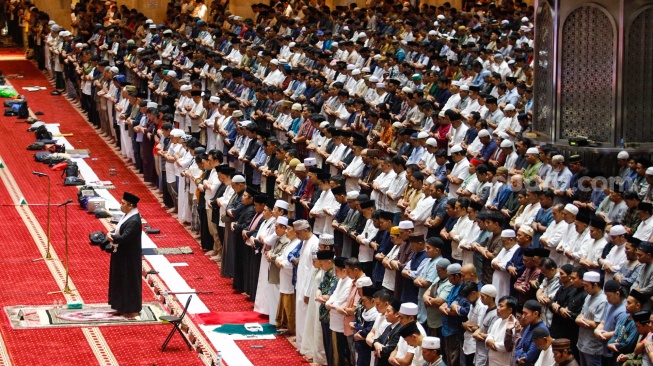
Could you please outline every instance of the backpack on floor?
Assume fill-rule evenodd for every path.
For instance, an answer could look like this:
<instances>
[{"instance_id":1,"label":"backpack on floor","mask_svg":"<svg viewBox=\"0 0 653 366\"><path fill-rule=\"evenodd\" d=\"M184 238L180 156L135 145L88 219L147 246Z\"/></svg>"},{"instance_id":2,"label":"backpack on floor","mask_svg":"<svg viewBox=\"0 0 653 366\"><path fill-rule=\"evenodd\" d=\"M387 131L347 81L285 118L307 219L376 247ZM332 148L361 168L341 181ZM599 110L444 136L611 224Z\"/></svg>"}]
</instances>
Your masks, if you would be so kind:
<instances>
[{"instance_id":1,"label":"backpack on floor","mask_svg":"<svg viewBox=\"0 0 653 366\"><path fill-rule=\"evenodd\" d=\"M35 136L37 140L51 140L53 136L51 132L47 130L46 125L42 125L37 128L35 132Z\"/></svg>"},{"instance_id":2,"label":"backpack on floor","mask_svg":"<svg viewBox=\"0 0 653 366\"><path fill-rule=\"evenodd\" d=\"M47 151L42 151L44 152L39 152L34 155L36 161L39 162L45 163L50 160L49 159L51 155L51 153Z\"/></svg>"},{"instance_id":3,"label":"backpack on floor","mask_svg":"<svg viewBox=\"0 0 653 366\"><path fill-rule=\"evenodd\" d=\"M27 150L45 150L45 144L42 142L34 142L27 147Z\"/></svg>"}]
</instances>

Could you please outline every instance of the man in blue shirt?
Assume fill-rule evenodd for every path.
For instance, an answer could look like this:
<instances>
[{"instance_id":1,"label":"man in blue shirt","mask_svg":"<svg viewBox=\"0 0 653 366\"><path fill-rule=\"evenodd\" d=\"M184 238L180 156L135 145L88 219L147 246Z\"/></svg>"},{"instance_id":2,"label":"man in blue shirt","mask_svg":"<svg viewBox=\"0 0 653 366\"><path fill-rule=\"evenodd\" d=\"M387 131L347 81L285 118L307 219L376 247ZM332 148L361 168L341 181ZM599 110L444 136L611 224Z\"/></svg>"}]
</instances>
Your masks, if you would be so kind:
<instances>
[{"instance_id":1,"label":"man in blue shirt","mask_svg":"<svg viewBox=\"0 0 653 366\"><path fill-rule=\"evenodd\" d=\"M445 303L440 308L442 315L442 341L447 365L460 365L460 351L464 333L462 323L466 321L472 304L465 298L470 292L477 290L477 286L473 281L462 282L462 268L460 264L455 263L447 266L447 273L449 281L453 286Z\"/></svg>"},{"instance_id":2,"label":"man in blue shirt","mask_svg":"<svg viewBox=\"0 0 653 366\"><path fill-rule=\"evenodd\" d=\"M534 365L537 360L541 351L537 347L532 338L533 336L533 330L539 327L542 327L548 330L541 318L541 304L535 300L529 300L524 303L523 310L522 323L525 328L522 338L517 345L514 355L516 364Z\"/></svg>"}]
</instances>

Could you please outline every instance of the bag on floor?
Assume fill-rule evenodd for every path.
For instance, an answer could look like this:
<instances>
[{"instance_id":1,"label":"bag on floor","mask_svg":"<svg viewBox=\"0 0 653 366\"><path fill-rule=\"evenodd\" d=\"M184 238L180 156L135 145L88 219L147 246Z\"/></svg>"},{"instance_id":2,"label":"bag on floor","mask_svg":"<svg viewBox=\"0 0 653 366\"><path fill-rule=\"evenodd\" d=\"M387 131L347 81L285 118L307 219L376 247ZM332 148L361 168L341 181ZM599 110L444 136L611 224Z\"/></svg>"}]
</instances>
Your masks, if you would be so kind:
<instances>
[{"instance_id":1,"label":"bag on floor","mask_svg":"<svg viewBox=\"0 0 653 366\"><path fill-rule=\"evenodd\" d=\"M27 101L23 101L20 105L18 112L18 118L21 119L26 119L29 117L29 113L27 103Z\"/></svg>"},{"instance_id":2,"label":"bag on floor","mask_svg":"<svg viewBox=\"0 0 653 366\"><path fill-rule=\"evenodd\" d=\"M45 144L42 142L34 142L27 147L27 150L45 150Z\"/></svg>"},{"instance_id":3,"label":"bag on floor","mask_svg":"<svg viewBox=\"0 0 653 366\"><path fill-rule=\"evenodd\" d=\"M68 166L68 162L64 162L66 161L55 164L51 168L51 170L56 171L64 171Z\"/></svg>"},{"instance_id":4,"label":"bag on floor","mask_svg":"<svg viewBox=\"0 0 653 366\"><path fill-rule=\"evenodd\" d=\"M87 210L88 199L92 197L97 197L97 193L95 191L93 187L87 186L82 186L84 187L80 187L80 189L77 195L78 201L81 207L85 210Z\"/></svg>"},{"instance_id":5,"label":"bag on floor","mask_svg":"<svg viewBox=\"0 0 653 366\"><path fill-rule=\"evenodd\" d=\"M85 180L75 176L76 177L66 177L64 181L64 186L78 186L85 185Z\"/></svg>"},{"instance_id":6,"label":"bag on floor","mask_svg":"<svg viewBox=\"0 0 653 366\"><path fill-rule=\"evenodd\" d=\"M53 153L65 153L65 146L63 145L55 144L49 147L48 146L48 151L52 152Z\"/></svg>"},{"instance_id":7,"label":"bag on floor","mask_svg":"<svg viewBox=\"0 0 653 366\"><path fill-rule=\"evenodd\" d=\"M35 136L37 140L51 140L53 136L51 132L47 130L46 125L42 125L37 128L35 132Z\"/></svg>"},{"instance_id":8,"label":"bag on floor","mask_svg":"<svg viewBox=\"0 0 653 366\"><path fill-rule=\"evenodd\" d=\"M94 211L95 218L108 218L111 216L108 212L101 208L99 208Z\"/></svg>"},{"instance_id":9,"label":"bag on floor","mask_svg":"<svg viewBox=\"0 0 653 366\"><path fill-rule=\"evenodd\" d=\"M65 174L65 177L77 177L79 174L79 169L76 163L72 162L68 163L62 175Z\"/></svg>"},{"instance_id":10,"label":"bag on floor","mask_svg":"<svg viewBox=\"0 0 653 366\"><path fill-rule=\"evenodd\" d=\"M52 153L45 151L43 152L39 152L34 155L36 161L39 162L45 163L49 162L49 159Z\"/></svg>"}]
</instances>

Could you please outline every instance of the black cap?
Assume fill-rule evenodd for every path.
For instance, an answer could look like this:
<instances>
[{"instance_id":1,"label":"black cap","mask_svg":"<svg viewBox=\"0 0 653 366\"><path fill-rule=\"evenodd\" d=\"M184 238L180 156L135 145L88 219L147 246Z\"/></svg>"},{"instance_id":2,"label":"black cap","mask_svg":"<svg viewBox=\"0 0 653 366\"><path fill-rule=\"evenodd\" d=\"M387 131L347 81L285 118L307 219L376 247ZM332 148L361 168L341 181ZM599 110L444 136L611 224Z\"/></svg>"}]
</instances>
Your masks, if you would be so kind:
<instances>
[{"instance_id":1,"label":"black cap","mask_svg":"<svg viewBox=\"0 0 653 366\"><path fill-rule=\"evenodd\" d=\"M259 194L254 197L254 201L255 203L259 203L263 204L267 203L269 197L267 195L263 194Z\"/></svg>"},{"instance_id":2,"label":"black cap","mask_svg":"<svg viewBox=\"0 0 653 366\"><path fill-rule=\"evenodd\" d=\"M422 234L411 234L408 241L411 242L424 242L424 235Z\"/></svg>"},{"instance_id":3,"label":"black cap","mask_svg":"<svg viewBox=\"0 0 653 366\"><path fill-rule=\"evenodd\" d=\"M633 315L633 319L634 321L639 323L644 324L650 323L650 315L651 315L650 311L639 311Z\"/></svg>"},{"instance_id":4,"label":"black cap","mask_svg":"<svg viewBox=\"0 0 653 366\"><path fill-rule=\"evenodd\" d=\"M591 219L590 226L600 230L603 231L604 231L606 226L606 222L604 220L597 218L596 218L592 220Z\"/></svg>"},{"instance_id":5,"label":"black cap","mask_svg":"<svg viewBox=\"0 0 653 366\"><path fill-rule=\"evenodd\" d=\"M381 211L379 215L381 219L388 220L392 221L394 218L394 213L389 211Z\"/></svg>"},{"instance_id":6,"label":"black cap","mask_svg":"<svg viewBox=\"0 0 653 366\"><path fill-rule=\"evenodd\" d=\"M416 322L410 322L402 327L399 333L401 337L405 338L412 335L419 333L420 333L420 331L416 324Z\"/></svg>"},{"instance_id":7,"label":"black cap","mask_svg":"<svg viewBox=\"0 0 653 366\"><path fill-rule=\"evenodd\" d=\"M366 286L362 288L362 296L372 298L376 291L375 287L371 286Z\"/></svg>"},{"instance_id":8,"label":"black cap","mask_svg":"<svg viewBox=\"0 0 653 366\"><path fill-rule=\"evenodd\" d=\"M346 188L343 186L339 186L335 188L332 188L332 190L331 190L333 195L345 195L346 193Z\"/></svg>"},{"instance_id":9,"label":"black cap","mask_svg":"<svg viewBox=\"0 0 653 366\"><path fill-rule=\"evenodd\" d=\"M605 283L604 288L604 292L616 292L620 291L621 287L620 283L618 281L614 280L610 280L606 282Z\"/></svg>"},{"instance_id":10,"label":"black cap","mask_svg":"<svg viewBox=\"0 0 653 366\"><path fill-rule=\"evenodd\" d=\"M323 260L334 259L335 254L334 251L330 250L319 250L317 253L317 259L319 260Z\"/></svg>"},{"instance_id":11,"label":"black cap","mask_svg":"<svg viewBox=\"0 0 653 366\"><path fill-rule=\"evenodd\" d=\"M361 209L365 209L369 208L374 207L376 203L375 200L368 200L360 202Z\"/></svg>"},{"instance_id":12,"label":"black cap","mask_svg":"<svg viewBox=\"0 0 653 366\"><path fill-rule=\"evenodd\" d=\"M650 299L650 297L644 294L643 293L636 289L632 289L629 294L629 296L633 297L635 299L643 305L647 304Z\"/></svg>"},{"instance_id":13,"label":"black cap","mask_svg":"<svg viewBox=\"0 0 653 366\"><path fill-rule=\"evenodd\" d=\"M255 189L252 187L248 186L247 188L246 186L246 191L250 196L255 197L260 193Z\"/></svg>"},{"instance_id":14,"label":"black cap","mask_svg":"<svg viewBox=\"0 0 653 366\"><path fill-rule=\"evenodd\" d=\"M653 204L649 202L639 202L638 205L637 209L643 211L650 213L652 213L653 209Z\"/></svg>"}]
</instances>

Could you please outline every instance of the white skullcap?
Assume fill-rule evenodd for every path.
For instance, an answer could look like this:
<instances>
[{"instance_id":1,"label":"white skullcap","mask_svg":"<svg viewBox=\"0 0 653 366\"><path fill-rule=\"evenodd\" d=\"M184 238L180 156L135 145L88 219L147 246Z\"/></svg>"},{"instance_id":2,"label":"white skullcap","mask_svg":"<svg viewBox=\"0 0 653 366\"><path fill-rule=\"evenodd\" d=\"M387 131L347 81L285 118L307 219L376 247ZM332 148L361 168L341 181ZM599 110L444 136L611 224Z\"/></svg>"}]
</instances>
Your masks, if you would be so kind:
<instances>
[{"instance_id":1,"label":"white skullcap","mask_svg":"<svg viewBox=\"0 0 653 366\"><path fill-rule=\"evenodd\" d=\"M273 59L269 62L274 65L278 65L279 63L280 62L276 59Z\"/></svg>"},{"instance_id":2,"label":"white skullcap","mask_svg":"<svg viewBox=\"0 0 653 366\"><path fill-rule=\"evenodd\" d=\"M353 69L355 70L352 70L351 74L354 75L360 75L361 73L362 72L358 69Z\"/></svg>"},{"instance_id":3,"label":"white skullcap","mask_svg":"<svg viewBox=\"0 0 653 366\"><path fill-rule=\"evenodd\" d=\"M653 167L650 167L646 169L645 174L651 176L653 176Z\"/></svg>"},{"instance_id":4,"label":"white skullcap","mask_svg":"<svg viewBox=\"0 0 653 366\"><path fill-rule=\"evenodd\" d=\"M522 225L518 231L523 233L527 235L532 238L533 238L534 234L534 232L532 228L530 226Z\"/></svg>"},{"instance_id":5,"label":"white skullcap","mask_svg":"<svg viewBox=\"0 0 653 366\"><path fill-rule=\"evenodd\" d=\"M294 103L291 108L292 110L297 111L301 111L302 109L302 105L298 103Z\"/></svg>"},{"instance_id":6,"label":"white skullcap","mask_svg":"<svg viewBox=\"0 0 653 366\"><path fill-rule=\"evenodd\" d=\"M350 191L348 192L347 193L346 198L350 200L354 200L358 197L359 193L359 192L354 191Z\"/></svg>"},{"instance_id":7,"label":"white skullcap","mask_svg":"<svg viewBox=\"0 0 653 366\"><path fill-rule=\"evenodd\" d=\"M284 226L288 226L288 221L287 217L283 216L281 216L276 219L276 223Z\"/></svg>"},{"instance_id":8,"label":"white skullcap","mask_svg":"<svg viewBox=\"0 0 653 366\"><path fill-rule=\"evenodd\" d=\"M111 69L110 70L111 72L116 74L120 72L119 71L118 67L114 66L113 66L109 68Z\"/></svg>"},{"instance_id":9,"label":"white skullcap","mask_svg":"<svg viewBox=\"0 0 653 366\"><path fill-rule=\"evenodd\" d=\"M515 106L511 104L507 104L504 108L504 111L511 111L515 110Z\"/></svg>"},{"instance_id":10,"label":"white skullcap","mask_svg":"<svg viewBox=\"0 0 653 366\"><path fill-rule=\"evenodd\" d=\"M185 85L180 86L180 91L188 91L192 90L192 86L187 84L183 84ZM168 75L170 74L169 72Z\"/></svg>"},{"instance_id":11,"label":"white skullcap","mask_svg":"<svg viewBox=\"0 0 653 366\"><path fill-rule=\"evenodd\" d=\"M356 69L356 65L352 64L348 64L346 67L346 68L348 71L352 71L352 70Z\"/></svg>"},{"instance_id":12,"label":"white skullcap","mask_svg":"<svg viewBox=\"0 0 653 366\"><path fill-rule=\"evenodd\" d=\"M412 221L408 220L403 220L405 221L400 221L398 226L400 230L401 229L406 230L414 229L414 225Z\"/></svg>"},{"instance_id":13,"label":"white skullcap","mask_svg":"<svg viewBox=\"0 0 653 366\"><path fill-rule=\"evenodd\" d=\"M319 127L322 128L326 128L330 126L328 125L330 125L328 121L323 121L325 122L320 123Z\"/></svg>"},{"instance_id":14,"label":"white skullcap","mask_svg":"<svg viewBox=\"0 0 653 366\"><path fill-rule=\"evenodd\" d=\"M149 29L156 29L156 25L154 24L150 24L149 27Z\"/></svg>"},{"instance_id":15,"label":"white skullcap","mask_svg":"<svg viewBox=\"0 0 653 366\"><path fill-rule=\"evenodd\" d=\"M600 275L598 272L592 271L587 271L583 276L583 281L589 282L592 283L599 283L600 281Z\"/></svg>"},{"instance_id":16,"label":"white skullcap","mask_svg":"<svg viewBox=\"0 0 653 366\"><path fill-rule=\"evenodd\" d=\"M625 235L626 233L625 228L621 225L614 225L616 226L612 226L609 233L610 236L616 236Z\"/></svg>"},{"instance_id":17,"label":"white skullcap","mask_svg":"<svg viewBox=\"0 0 653 366\"><path fill-rule=\"evenodd\" d=\"M508 65L512 65L516 64L516 62L514 59L507 62Z\"/></svg>"},{"instance_id":18,"label":"white skullcap","mask_svg":"<svg viewBox=\"0 0 653 366\"><path fill-rule=\"evenodd\" d=\"M369 67L364 67L360 70L365 73L370 73L371 71Z\"/></svg>"},{"instance_id":19,"label":"white skullcap","mask_svg":"<svg viewBox=\"0 0 653 366\"><path fill-rule=\"evenodd\" d=\"M501 236L503 238L515 238L516 236L515 231L511 229L507 229L502 231Z\"/></svg>"},{"instance_id":20,"label":"white skullcap","mask_svg":"<svg viewBox=\"0 0 653 366\"><path fill-rule=\"evenodd\" d=\"M418 311L418 307L417 305L413 303L408 302L406 303L401 304L399 312L400 313L404 315L411 316L416 316Z\"/></svg>"},{"instance_id":21,"label":"white skullcap","mask_svg":"<svg viewBox=\"0 0 653 366\"><path fill-rule=\"evenodd\" d=\"M174 137L180 137L184 136L184 131L180 129L172 129L170 133L171 136Z\"/></svg>"},{"instance_id":22,"label":"white skullcap","mask_svg":"<svg viewBox=\"0 0 653 366\"><path fill-rule=\"evenodd\" d=\"M147 108L158 108L158 104L155 102L147 102Z\"/></svg>"},{"instance_id":23,"label":"white skullcap","mask_svg":"<svg viewBox=\"0 0 653 366\"><path fill-rule=\"evenodd\" d=\"M430 136L429 135L427 132L421 131L423 132L419 132L417 136L418 139L426 139Z\"/></svg>"},{"instance_id":24,"label":"white skullcap","mask_svg":"<svg viewBox=\"0 0 653 366\"><path fill-rule=\"evenodd\" d=\"M282 65L288 64L288 60L284 59L279 59L279 64Z\"/></svg>"},{"instance_id":25,"label":"white skullcap","mask_svg":"<svg viewBox=\"0 0 653 366\"><path fill-rule=\"evenodd\" d=\"M379 81L378 77L374 76L370 76L369 79L370 82L374 83L378 83Z\"/></svg>"},{"instance_id":26,"label":"white skullcap","mask_svg":"<svg viewBox=\"0 0 653 366\"><path fill-rule=\"evenodd\" d=\"M75 48L83 48L84 46L84 44L82 43L76 43L75 46Z\"/></svg>"},{"instance_id":27,"label":"white skullcap","mask_svg":"<svg viewBox=\"0 0 653 366\"><path fill-rule=\"evenodd\" d=\"M291 48L295 47L296 43L294 42L290 42L288 46L290 48Z\"/></svg>"},{"instance_id":28,"label":"white skullcap","mask_svg":"<svg viewBox=\"0 0 653 366\"><path fill-rule=\"evenodd\" d=\"M426 144L430 146L437 147L437 141L436 139L431 137L426 140Z\"/></svg>"},{"instance_id":29,"label":"white skullcap","mask_svg":"<svg viewBox=\"0 0 653 366\"><path fill-rule=\"evenodd\" d=\"M504 20L500 23L503 25L508 25L509 23L509 21L508 20Z\"/></svg>"},{"instance_id":30,"label":"white skullcap","mask_svg":"<svg viewBox=\"0 0 653 366\"><path fill-rule=\"evenodd\" d=\"M363 37L367 38L367 37L366 33L359 33L358 37L361 38L359 37Z\"/></svg>"},{"instance_id":31,"label":"white skullcap","mask_svg":"<svg viewBox=\"0 0 653 366\"><path fill-rule=\"evenodd\" d=\"M497 296L497 290L494 285L489 284L485 284L481 289L481 293L494 298Z\"/></svg>"},{"instance_id":32,"label":"white skullcap","mask_svg":"<svg viewBox=\"0 0 653 366\"><path fill-rule=\"evenodd\" d=\"M432 184L436 182L437 180L434 175L429 175L429 177L425 180L427 184Z\"/></svg>"},{"instance_id":33,"label":"white skullcap","mask_svg":"<svg viewBox=\"0 0 653 366\"><path fill-rule=\"evenodd\" d=\"M385 83L381 82L376 84L376 88L384 88L386 87Z\"/></svg>"},{"instance_id":34,"label":"white skullcap","mask_svg":"<svg viewBox=\"0 0 653 366\"><path fill-rule=\"evenodd\" d=\"M439 25L439 22L438 21L434 21L433 25L436 27L440 26ZM433 31L433 32L437 34L437 32Z\"/></svg>"},{"instance_id":35,"label":"white skullcap","mask_svg":"<svg viewBox=\"0 0 653 366\"><path fill-rule=\"evenodd\" d=\"M440 20L444 20L446 19L445 15L441 14L437 16L437 19Z\"/></svg>"},{"instance_id":36,"label":"white skullcap","mask_svg":"<svg viewBox=\"0 0 653 366\"><path fill-rule=\"evenodd\" d=\"M145 23L148 24L154 23L153 22L153 20L151 19L147 19Z\"/></svg>"},{"instance_id":37,"label":"white skullcap","mask_svg":"<svg viewBox=\"0 0 653 366\"><path fill-rule=\"evenodd\" d=\"M530 21L529 20L528 17L524 17L521 19L521 22L525 23Z\"/></svg>"},{"instance_id":38,"label":"white skullcap","mask_svg":"<svg viewBox=\"0 0 653 366\"><path fill-rule=\"evenodd\" d=\"M309 157L311 158L305 158L304 160L304 164L307 168L308 167L316 166L317 164L316 158L315 158Z\"/></svg>"},{"instance_id":39,"label":"white skullcap","mask_svg":"<svg viewBox=\"0 0 653 366\"><path fill-rule=\"evenodd\" d=\"M162 65L162 61L160 60L155 60L153 63L153 65L160 66Z\"/></svg>"},{"instance_id":40,"label":"white skullcap","mask_svg":"<svg viewBox=\"0 0 653 366\"><path fill-rule=\"evenodd\" d=\"M277 200L275 203L274 207L278 207L282 209L288 210L289 206L288 202L283 200Z\"/></svg>"},{"instance_id":41,"label":"white skullcap","mask_svg":"<svg viewBox=\"0 0 653 366\"><path fill-rule=\"evenodd\" d=\"M411 88L407 87L404 87L401 89L403 93L411 93L413 92Z\"/></svg>"},{"instance_id":42,"label":"white skullcap","mask_svg":"<svg viewBox=\"0 0 653 366\"><path fill-rule=\"evenodd\" d=\"M565 205L564 210L565 210L574 215L577 215L579 210L578 207L570 203Z\"/></svg>"},{"instance_id":43,"label":"white skullcap","mask_svg":"<svg viewBox=\"0 0 653 366\"><path fill-rule=\"evenodd\" d=\"M527 149L526 154L530 154L539 155L539 150L537 148L533 147Z\"/></svg>"},{"instance_id":44,"label":"white skullcap","mask_svg":"<svg viewBox=\"0 0 653 366\"><path fill-rule=\"evenodd\" d=\"M232 178L232 182L235 183L246 183L245 177L244 177L241 175L236 175Z\"/></svg>"},{"instance_id":45,"label":"white skullcap","mask_svg":"<svg viewBox=\"0 0 653 366\"><path fill-rule=\"evenodd\" d=\"M437 34L438 33L434 30L432 30L428 32L428 35L432 36L436 36ZM437 23L436 21L435 23Z\"/></svg>"},{"instance_id":46,"label":"white skullcap","mask_svg":"<svg viewBox=\"0 0 653 366\"><path fill-rule=\"evenodd\" d=\"M392 125L393 127L398 129L403 127L403 124L402 123L397 121L397 122L392 123Z\"/></svg>"},{"instance_id":47,"label":"white skullcap","mask_svg":"<svg viewBox=\"0 0 653 366\"><path fill-rule=\"evenodd\" d=\"M435 350L440 349L440 339L437 337L429 336L424 338L423 337L421 346L424 350L425 349Z\"/></svg>"},{"instance_id":48,"label":"white skullcap","mask_svg":"<svg viewBox=\"0 0 653 366\"><path fill-rule=\"evenodd\" d=\"M489 131L485 130L487 129L481 129L483 130L479 131L478 136L481 137L489 137L490 135Z\"/></svg>"},{"instance_id":49,"label":"white skullcap","mask_svg":"<svg viewBox=\"0 0 653 366\"><path fill-rule=\"evenodd\" d=\"M338 47L339 46L338 42L332 42L332 47Z\"/></svg>"},{"instance_id":50,"label":"white skullcap","mask_svg":"<svg viewBox=\"0 0 653 366\"><path fill-rule=\"evenodd\" d=\"M451 85L455 86L460 87L460 81L456 80L455 80L451 82Z\"/></svg>"},{"instance_id":51,"label":"white skullcap","mask_svg":"<svg viewBox=\"0 0 653 366\"><path fill-rule=\"evenodd\" d=\"M145 49L141 47L140 47L138 48L137 49L137 53L140 53L144 51Z\"/></svg>"},{"instance_id":52,"label":"white skullcap","mask_svg":"<svg viewBox=\"0 0 653 366\"><path fill-rule=\"evenodd\" d=\"M469 91L469 86L465 84L463 85L461 85L460 88L461 91Z\"/></svg>"},{"instance_id":53,"label":"white skullcap","mask_svg":"<svg viewBox=\"0 0 653 366\"><path fill-rule=\"evenodd\" d=\"M169 72L168 70L167 76L170 76L172 78L177 78L177 74L174 70L170 70ZM190 85L189 86L190 88ZM192 87L191 88L192 90Z\"/></svg>"},{"instance_id":54,"label":"white skullcap","mask_svg":"<svg viewBox=\"0 0 653 366\"><path fill-rule=\"evenodd\" d=\"M293 223L293 227L295 230L299 230L310 229L310 225L307 220L298 220Z\"/></svg>"},{"instance_id":55,"label":"white skullcap","mask_svg":"<svg viewBox=\"0 0 653 366\"><path fill-rule=\"evenodd\" d=\"M618 152L617 159L629 159L629 153L625 151Z\"/></svg>"},{"instance_id":56,"label":"white skullcap","mask_svg":"<svg viewBox=\"0 0 653 366\"><path fill-rule=\"evenodd\" d=\"M501 148L513 148L513 142L508 139L506 139L502 141L500 145Z\"/></svg>"},{"instance_id":57,"label":"white skullcap","mask_svg":"<svg viewBox=\"0 0 653 366\"><path fill-rule=\"evenodd\" d=\"M450 152L453 153L458 153L463 151L463 149L460 144L457 144L452 147L451 146Z\"/></svg>"},{"instance_id":58,"label":"white skullcap","mask_svg":"<svg viewBox=\"0 0 653 366\"><path fill-rule=\"evenodd\" d=\"M220 103L220 98L216 96L211 96L209 100L210 103Z\"/></svg>"},{"instance_id":59,"label":"white skullcap","mask_svg":"<svg viewBox=\"0 0 653 366\"><path fill-rule=\"evenodd\" d=\"M48 23L48 25L52 26L53 25L57 23L53 20L50 20Z\"/></svg>"}]
</instances>

